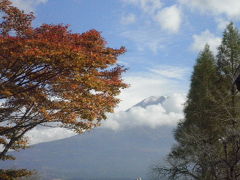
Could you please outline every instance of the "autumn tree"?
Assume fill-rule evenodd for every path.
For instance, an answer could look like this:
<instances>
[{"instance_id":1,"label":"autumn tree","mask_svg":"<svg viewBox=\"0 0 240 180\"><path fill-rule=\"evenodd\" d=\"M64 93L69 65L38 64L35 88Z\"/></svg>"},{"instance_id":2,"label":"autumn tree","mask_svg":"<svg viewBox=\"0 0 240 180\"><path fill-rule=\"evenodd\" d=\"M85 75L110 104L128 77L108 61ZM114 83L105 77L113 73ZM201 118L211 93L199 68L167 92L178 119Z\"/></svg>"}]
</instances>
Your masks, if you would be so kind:
<instances>
[{"instance_id":1,"label":"autumn tree","mask_svg":"<svg viewBox=\"0 0 240 180\"><path fill-rule=\"evenodd\" d=\"M62 25L49 25L45 24L36 28L31 25L34 16L31 14L26 14L17 8L12 6L9 0L0 0L0 10L2 15L0 26L0 134L0 143L4 149L0 153L0 160L14 159L15 158L7 154L9 150L18 150L26 148L29 140L24 136L28 131L39 125L71 129L77 133L81 133L100 125L101 120L106 119L106 112L112 112L119 101L116 97L122 89L128 86L122 81L121 76L126 69L117 64L117 57L125 52L125 48L115 49L106 46L106 42L98 31L92 30L81 34L71 32L68 26Z\"/></svg>"}]
</instances>

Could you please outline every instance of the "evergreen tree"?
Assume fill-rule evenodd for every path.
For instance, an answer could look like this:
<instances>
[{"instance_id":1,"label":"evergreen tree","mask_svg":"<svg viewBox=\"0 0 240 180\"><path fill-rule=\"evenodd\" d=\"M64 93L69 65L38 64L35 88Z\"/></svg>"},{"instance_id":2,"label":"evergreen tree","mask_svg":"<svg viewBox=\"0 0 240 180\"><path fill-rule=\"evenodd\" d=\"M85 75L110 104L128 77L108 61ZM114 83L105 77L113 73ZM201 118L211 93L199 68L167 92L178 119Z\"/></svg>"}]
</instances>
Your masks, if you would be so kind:
<instances>
[{"instance_id":1,"label":"evergreen tree","mask_svg":"<svg viewBox=\"0 0 240 180\"><path fill-rule=\"evenodd\" d=\"M191 85L184 112L185 113L185 117L184 121L180 122L175 132L175 138L178 144L174 147L168 157L168 161L171 167L159 169L161 173L169 176L170 179L178 179L181 177L199 179L214 179L213 176L215 170L212 164L212 157L216 159L217 151L212 144L217 141L218 137L214 135L218 134L219 128L217 128L218 120L216 117L218 106L215 95L217 78L217 69L213 54L211 52L207 44L204 49L200 54L195 65L191 80Z\"/></svg>"},{"instance_id":2,"label":"evergreen tree","mask_svg":"<svg viewBox=\"0 0 240 180\"><path fill-rule=\"evenodd\" d=\"M235 85L235 81L240 73L240 36L236 27L231 22L224 32L222 42L218 50L217 60L215 65L214 58L207 45L200 55L195 66L191 81L191 85L184 111L185 115L185 119L179 123L175 133L175 138L177 143L168 156L169 167L156 167L155 171L163 175L167 175L171 179L182 179L217 180L223 179L226 180L236 180L240 179L240 97Z\"/></svg>"},{"instance_id":3,"label":"evergreen tree","mask_svg":"<svg viewBox=\"0 0 240 180\"><path fill-rule=\"evenodd\" d=\"M219 83L219 89L221 89L221 105L223 111L226 115L226 117L222 118L225 121L222 121L224 128L223 134L221 138L223 147L222 148L222 161L221 165L222 167L222 172L224 172L224 178L227 179L235 180L240 178L240 163L239 165L240 157L240 97L234 83L236 79L240 72L240 35L238 29L231 22L224 32L222 42L219 48L219 51L217 56L218 74L219 78L221 79L221 83Z\"/></svg>"}]
</instances>

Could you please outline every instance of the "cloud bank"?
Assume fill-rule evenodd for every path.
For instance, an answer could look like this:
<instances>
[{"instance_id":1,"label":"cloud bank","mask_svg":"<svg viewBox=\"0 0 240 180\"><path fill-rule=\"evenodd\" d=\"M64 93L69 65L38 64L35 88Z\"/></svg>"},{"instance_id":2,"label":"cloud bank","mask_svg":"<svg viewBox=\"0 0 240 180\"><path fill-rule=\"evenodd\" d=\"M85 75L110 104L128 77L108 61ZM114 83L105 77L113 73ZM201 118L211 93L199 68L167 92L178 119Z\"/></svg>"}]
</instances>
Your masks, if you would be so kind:
<instances>
[{"instance_id":1,"label":"cloud bank","mask_svg":"<svg viewBox=\"0 0 240 180\"><path fill-rule=\"evenodd\" d=\"M52 128L42 127L38 127L28 132L26 136L27 136L29 140L31 145L40 143L44 142L48 142L50 141L62 139L70 137L76 135L75 133L69 130L62 128Z\"/></svg>"},{"instance_id":2,"label":"cloud bank","mask_svg":"<svg viewBox=\"0 0 240 180\"><path fill-rule=\"evenodd\" d=\"M183 118L183 105L185 101L185 94L187 85L182 84L182 79L188 75L189 73L188 69L183 68L175 66L163 66L150 69L148 73L142 73L130 75L124 78L126 82L132 85L122 92L119 97L122 101L120 103L118 108L116 108L116 112L112 114L108 114L108 119L102 122L102 128L105 128L115 130L120 130L126 128L132 128L140 126L145 126L149 127L154 128L165 125L174 126L179 120ZM66 138L76 134L66 129L58 128L46 128L40 127L32 130L28 134L31 144L49 141ZM164 95L170 97L162 103L157 103L155 102L144 107L139 106L131 108L131 107L138 103L144 99L150 96L161 96ZM130 111L125 111L130 108Z\"/></svg>"},{"instance_id":3,"label":"cloud bank","mask_svg":"<svg viewBox=\"0 0 240 180\"><path fill-rule=\"evenodd\" d=\"M185 94L173 94L172 96L167 98L163 103L153 104L149 105L145 107L138 106L130 108L128 111L120 111L116 113L112 114L108 114L107 120L103 121L101 128L110 129L116 131L122 130L127 128L144 127L156 128L162 126L175 126L179 120L184 119L183 110L185 99ZM27 136L31 145L46 142L68 138L77 134L67 129L61 128L57 128L37 127L27 133L26 137Z\"/></svg>"},{"instance_id":4,"label":"cloud bank","mask_svg":"<svg viewBox=\"0 0 240 180\"><path fill-rule=\"evenodd\" d=\"M135 73L131 75L130 74L124 79L126 83L130 84L129 88L123 90L119 97L121 100L119 107L115 110L120 111L124 111L130 108L144 99L153 96L170 96L170 97L174 94L186 94L188 87L188 82L184 79L188 79L190 75L190 69L176 66L159 65L149 69L149 72L141 73Z\"/></svg>"},{"instance_id":5,"label":"cloud bank","mask_svg":"<svg viewBox=\"0 0 240 180\"><path fill-rule=\"evenodd\" d=\"M108 119L104 122L102 127L105 128L109 128L113 130L119 130L127 128L137 127L140 126L144 126L152 128L156 128L164 125L175 126L180 119L183 119L184 115L183 114L183 109L185 100L185 96L182 94L175 94L165 100L161 105L161 103L144 107L139 106L133 107L127 111L123 111L113 114L109 115Z\"/></svg>"}]
</instances>

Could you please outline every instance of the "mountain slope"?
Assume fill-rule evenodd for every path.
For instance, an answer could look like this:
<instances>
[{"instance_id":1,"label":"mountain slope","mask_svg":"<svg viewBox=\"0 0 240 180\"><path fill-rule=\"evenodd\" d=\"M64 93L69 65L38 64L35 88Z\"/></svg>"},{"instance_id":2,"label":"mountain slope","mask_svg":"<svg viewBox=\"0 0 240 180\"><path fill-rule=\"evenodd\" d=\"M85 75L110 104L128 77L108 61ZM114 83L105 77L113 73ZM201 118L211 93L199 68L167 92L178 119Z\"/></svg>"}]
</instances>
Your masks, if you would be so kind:
<instances>
[{"instance_id":1,"label":"mountain slope","mask_svg":"<svg viewBox=\"0 0 240 180\"><path fill-rule=\"evenodd\" d=\"M158 129L143 128L135 129L130 129L117 132L100 128L82 135L76 136L70 138L36 145L29 149L14 154L17 156L17 160L13 161L8 161L7 167L26 168L36 169L41 172L44 179L58 178L65 179L73 179L102 178L120 178L133 179L139 176L145 177L151 165L155 162L159 161L169 150L173 142L171 133L172 129L173 128L163 127Z\"/></svg>"},{"instance_id":2,"label":"mountain slope","mask_svg":"<svg viewBox=\"0 0 240 180\"><path fill-rule=\"evenodd\" d=\"M161 126L157 128L152 128L144 126L139 126L137 127L129 127L115 131L101 127L85 133L81 135L75 136L69 138L35 145L31 148L17 153L13 153L18 159L14 161L8 161L0 166L6 168L24 168L35 169L40 172L42 179L47 180L53 179L80 180L131 180L141 176L145 180L150 170L151 165L160 162L169 151L174 141L172 135L173 126ZM144 100L132 107L141 107L145 108L152 105L156 105L164 103L167 98L162 96L163 97L151 97Z\"/></svg>"}]
</instances>

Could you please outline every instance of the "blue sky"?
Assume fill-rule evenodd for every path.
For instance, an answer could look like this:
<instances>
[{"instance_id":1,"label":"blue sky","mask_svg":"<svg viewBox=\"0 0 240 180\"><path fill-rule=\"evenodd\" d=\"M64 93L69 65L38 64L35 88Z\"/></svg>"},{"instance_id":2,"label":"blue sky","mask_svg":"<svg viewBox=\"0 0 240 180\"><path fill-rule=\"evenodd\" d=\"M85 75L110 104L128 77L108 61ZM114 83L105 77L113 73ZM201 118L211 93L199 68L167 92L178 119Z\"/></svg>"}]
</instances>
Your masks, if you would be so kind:
<instances>
[{"instance_id":1,"label":"blue sky","mask_svg":"<svg viewBox=\"0 0 240 180\"><path fill-rule=\"evenodd\" d=\"M216 53L216 48L220 42L221 35L226 25L229 21L233 21L237 24L240 17L240 2L237 0L13 0L15 5L26 11L34 11L36 15L35 26L39 26L43 23L57 24L61 23L65 24L69 24L72 31L81 33L91 29L95 29L101 31L109 46L116 48L124 46L128 49L127 53L119 58L119 63L125 65L129 70L124 76L127 82L132 86L120 96L123 101L120 105L123 109L129 107L142 99L152 95L170 95L174 93L187 93L191 72L197 56L199 52L203 47L205 43L209 43L213 51ZM159 86L148 89L149 83L145 83L149 80L159 81ZM133 98L127 102L128 97ZM146 92L142 91L147 88ZM139 82L135 82L137 78Z\"/></svg>"},{"instance_id":2,"label":"blue sky","mask_svg":"<svg viewBox=\"0 0 240 180\"><path fill-rule=\"evenodd\" d=\"M238 27L240 18L240 0L13 0L13 4L26 11L34 11L36 15L35 26L39 26L43 23L57 24L61 23L65 24L69 24L72 31L81 33L91 29L95 29L101 32L110 47L118 48L124 46L128 49L127 53L119 58L119 63L125 65L129 70L124 76L125 81L131 85L128 89L124 90L120 96L121 102L116 110L118 111L125 110L145 98L152 96L165 96L176 97L175 103L182 103L182 99L178 98L180 94L184 97L188 91L192 69L199 52L207 42L216 55L217 51L216 48L221 42L222 33L227 24L232 20Z\"/></svg>"},{"instance_id":3,"label":"blue sky","mask_svg":"<svg viewBox=\"0 0 240 180\"><path fill-rule=\"evenodd\" d=\"M124 91L120 97L123 101L120 105L120 109L125 109L136 103L142 99L151 96L170 95L174 93L187 93L191 72L197 56L199 52L203 47L205 43L209 43L214 52L220 41L222 32L229 21L233 21L237 23L240 17L240 2L237 0L13 0L15 5L26 11L34 11L36 15L35 26L39 26L43 23L57 24L61 23L65 24L69 24L72 31L81 33L91 29L95 29L101 31L109 46L116 48L124 46L128 49L127 53L119 58L119 63L125 65L129 70L124 76L127 82L131 84L130 88ZM159 81L159 86L149 85L148 81Z\"/></svg>"},{"instance_id":4,"label":"blue sky","mask_svg":"<svg viewBox=\"0 0 240 180\"><path fill-rule=\"evenodd\" d=\"M190 46L193 40L192 37L193 34L198 34L207 29L216 32L216 26L211 16L199 16L199 14L192 13L176 1L152 0L65 0L36 0L31 4L32 0L15 0L23 8L29 10L34 10L37 16L35 24L37 26L43 23L51 23L55 24L62 23L71 25L71 29L75 32L83 32L93 28L101 31L106 40L109 42L109 46L115 47L126 46L128 50L125 56L121 57L121 61L129 66L132 71L144 71L149 67L159 65L192 66L197 52L190 51ZM163 11L168 9L172 8L173 17L170 23L158 22L157 17ZM162 18L168 19L168 15L163 13Z\"/></svg>"}]
</instances>

